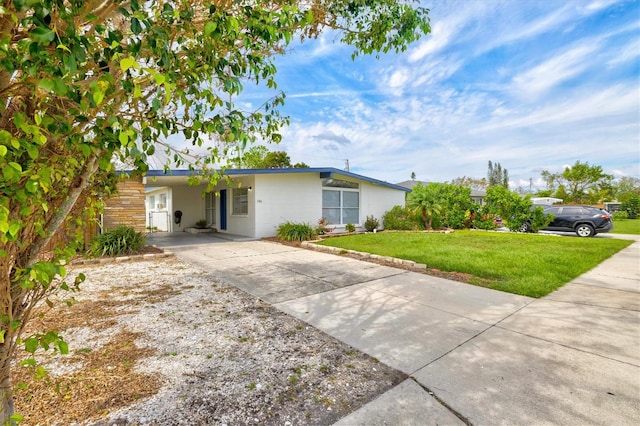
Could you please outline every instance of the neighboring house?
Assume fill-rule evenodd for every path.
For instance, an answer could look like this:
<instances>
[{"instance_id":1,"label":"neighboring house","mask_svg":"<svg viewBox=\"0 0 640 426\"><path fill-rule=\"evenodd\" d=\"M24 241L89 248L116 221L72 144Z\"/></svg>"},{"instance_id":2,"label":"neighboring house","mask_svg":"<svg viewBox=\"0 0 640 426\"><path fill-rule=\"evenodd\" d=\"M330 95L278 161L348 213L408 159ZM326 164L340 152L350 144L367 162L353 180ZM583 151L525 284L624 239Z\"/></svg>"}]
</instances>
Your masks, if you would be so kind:
<instances>
[{"instance_id":1,"label":"neighboring house","mask_svg":"<svg viewBox=\"0 0 640 426\"><path fill-rule=\"evenodd\" d=\"M406 188L357 174L333 168L288 168L284 169L230 169L223 172L232 182L222 179L212 191L205 193L206 185L192 186L187 184L189 177L198 173L186 170L175 170L169 173L159 170L149 170L142 182L146 187L147 227L170 232L179 232L195 226L197 221L206 220L208 226L222 232L257 238L274 236L279 225L287 221L315 225L323 217L338 230L342 230L346 224L351 223L361 228L367 216L372 215L381 221L383 214L394 206L404 204Z\"/></svg>"},{"instance_id":2,"label":"neighboring house","mask_svg":"<svg viewBox=\"0 0 640 426\"><path fill-rule=\"evenodd\" d=\"M471 189L471 200L481 205L484 205L484 199L486 195L486 191L484 190ZM416 180L408 180L396 184L396 185L412 190L417 184L421 184L425 185L430 182L424 182Z\"/></svg>"},{"instance_id":3,"label":"neighboring house","mask_svg":"<svg viewBox=\"0 0 640 426\"><path fill-rule=\"evenodd\" d=\"M622 203L617 201L613 201L611 202L605 202L604 205L605 210L612 213L620 210L621 206Z\"/></svg>"}]
</instances>

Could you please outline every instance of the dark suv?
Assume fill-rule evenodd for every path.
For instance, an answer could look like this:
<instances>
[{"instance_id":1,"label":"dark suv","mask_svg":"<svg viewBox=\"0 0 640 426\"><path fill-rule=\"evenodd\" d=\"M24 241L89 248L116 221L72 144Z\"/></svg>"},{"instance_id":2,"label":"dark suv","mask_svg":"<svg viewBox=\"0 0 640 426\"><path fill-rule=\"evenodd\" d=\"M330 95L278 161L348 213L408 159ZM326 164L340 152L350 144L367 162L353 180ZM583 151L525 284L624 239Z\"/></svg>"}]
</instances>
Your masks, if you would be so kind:
<instances>
[{"instance_id":1,"label":"dark suv","mask_svg":"<svg viewBox=\"0 0 640 426\"><path fill-rule=\"evenodd\" d=\"M613 228L613 223L612 216L605 210L595 207L570 205L572 206L542 206L545 214L552 214L555 219L543 230L554 231L563 231L574 232L581 237L589 237L593 236L597 233L610 232ZM522 232L530 232L530 227L529 223L524 223L521 229Z\"/></svg>"}]
</instances>

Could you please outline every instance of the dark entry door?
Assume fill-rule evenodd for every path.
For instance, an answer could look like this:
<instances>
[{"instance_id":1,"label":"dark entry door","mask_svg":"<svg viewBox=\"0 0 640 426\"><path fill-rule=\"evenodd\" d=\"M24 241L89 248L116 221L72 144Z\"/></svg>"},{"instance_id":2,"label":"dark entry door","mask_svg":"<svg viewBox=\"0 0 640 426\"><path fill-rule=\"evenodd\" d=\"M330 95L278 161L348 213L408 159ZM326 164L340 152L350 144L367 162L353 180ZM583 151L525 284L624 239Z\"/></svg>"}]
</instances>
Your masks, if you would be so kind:
<instances>
[{"instance_id":1,"label":"dark entry door","mask_svg":"<svg viewBox=\"0 0 640 426\"><path fill-rule=\"evenodd\" d=\"M226 230L227 228L227 191L228 190L224 189L220 191L220 229L222 230Z\"/></svg>"}]
</instances>

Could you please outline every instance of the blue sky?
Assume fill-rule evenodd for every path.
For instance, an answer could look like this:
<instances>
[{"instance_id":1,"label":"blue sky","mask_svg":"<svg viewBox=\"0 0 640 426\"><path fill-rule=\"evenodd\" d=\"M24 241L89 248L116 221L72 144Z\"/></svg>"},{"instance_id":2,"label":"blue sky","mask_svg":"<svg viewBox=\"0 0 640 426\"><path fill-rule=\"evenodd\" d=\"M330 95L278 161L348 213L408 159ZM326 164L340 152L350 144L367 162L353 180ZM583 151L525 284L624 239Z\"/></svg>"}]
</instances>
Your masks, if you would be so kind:
<instances>
[{"instance_id":1,"label":"blue sky","mask_svg":"<svg viewBox=\"0 0 640 426\"><path fill-rule=\"evenodd\" d=\"M287 55L277 59L279 89L288 94L283 112L291 117L291 125L283 131L283 143L268 148L287 151L293 162L304 162L311 166L343 168L348 158L351 171L395 183L409 179L413 171L419 180L445 182L461 176L486 177L488 161L498 162L510 172L511 186L528 188L531 177L534 187L543 185L540 179L541 170L558 171L578 160L601 166L616 177L629 176L640 177L640 1L622 0L432 0L421 3L430 10L432 33L411 45L405 53L384 55L378 60L372 57L350 58L351 49L336 42L336 34L324 34L320 39L291 47ZM243 99L247 108L259 106L269 94L248 84Z\"/></svg>"}]
</instances>

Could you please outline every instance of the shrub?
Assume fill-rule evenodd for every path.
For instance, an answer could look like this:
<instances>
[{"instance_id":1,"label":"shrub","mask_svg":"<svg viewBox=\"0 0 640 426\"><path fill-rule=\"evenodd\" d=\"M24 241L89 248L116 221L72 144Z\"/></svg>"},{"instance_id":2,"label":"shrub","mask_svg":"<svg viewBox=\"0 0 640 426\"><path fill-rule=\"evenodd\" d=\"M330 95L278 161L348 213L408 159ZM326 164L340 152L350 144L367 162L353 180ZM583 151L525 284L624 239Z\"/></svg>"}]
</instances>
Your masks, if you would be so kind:
<instances>
[{"instance_id":1,"label":"shrub","mask_svg":"<svg viewBox=\"0 0 640 426\"><path fill-rule=\"evenodd\" d=\"M124 225L121 225L116 228L105 232L96 236L93 241L89 253L92 256L114 256L128 254L132 253L144 247L146 243L146 236L140 232L136 232L132 227L128 227Z\"/></svg>"},{"instance_id":2,"label":"shrub","mask_svg":"<svg viewBox=\"0 0 640 426\"><path fill-rule=\"evenodd\" d=\"M413 230L424 229L424 226L420 217L420 214L414 210L407 207L395 206L383 215L383 223L385 229L394 230Z\"/></svg>"},{"instance_id":3,"label":"shrub","mask_svg":"<svg viewBox=\"0 0 640 426\"><path fill-rule=\"evenodd\" d=\"M198 220L195 224L195 227L198 229L203 229L207 228L207 221L204 219L200 219L202 220Z\"/></svg>"},{"instance_id":4,"label":"shrub","mask_svg":"<svg viewBox=\"0 0 640 426\"><path fill-rule=\"evenodd\" d=\"M326 218L322 218L318 220L318 222L315 231L317 235L322 235L333 232L335 229L335 227L329 227L329 223L327 219Z\"/></svg>"},{"instance_id":5,"label":"shrub","mask_svg":"<svg viewBox=\"0 0 640 426\"><path fill-rule=\"evenodd\" d=\"M285 241L301 241L310 240L314 239L317 235L316 231L311 225L303 223L294 223L288 221L284 223L279 225L277 229L276 235L281 239Z\"/></svg>"},{"instance_id":6,"label":"shrub","mask_svg":"<svg viewBox=\"0 0 640 426\"><path fill-rule=\"evenodd\" d=\"M345 225L345 230L350 233L355 232L356 228L354 224L350 223L349 223Z\"/></svg>"},{"instance_id":7,"label":"shrub","mask_svg":"<svg viewBox=\"0 0 640 426\"><path fill-rule=\"evenodd\" d=\"M472 214L473 219L472 222L472 226L477 229L486 230L493 230L497 228L495 221L497 216L493 214L489 214L481 212L476 214Z\"/></svg>"},{"instance_id":8,"label":"shrub","mask_svg":"<svg viewBox=\"0 0 640 426\"><path fill-rule=\"evenodd\" d=\"M365 230L369 232L373 232L375 230L379 227L379 221L373 215L369 215L366 219L364 226Z\"/></svg>"},{"instance_id":9,"label":"shrub","mask_svg":"<svg viewBox=\"0 0 640 426\"><path fill-rule=\"evenodd\" d=\"M630 217L626 211L618 210L620 211L613 212L612 215L614 219L614 220L627 219Z\"/></svg>"},{"instance_id":10,"label":"shrub","mask_svg":"<svg viewBox=\"0 0 640 426\"><path fill-rule=\"evenodd\" d=\"M621 210L626 211L627 215L628 215L628 219L636 219L640 213L640 199L637 195L632 195L629 200L621 204Z\"/></svg>"}]
</instances>

